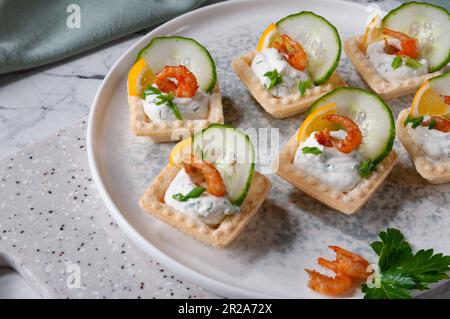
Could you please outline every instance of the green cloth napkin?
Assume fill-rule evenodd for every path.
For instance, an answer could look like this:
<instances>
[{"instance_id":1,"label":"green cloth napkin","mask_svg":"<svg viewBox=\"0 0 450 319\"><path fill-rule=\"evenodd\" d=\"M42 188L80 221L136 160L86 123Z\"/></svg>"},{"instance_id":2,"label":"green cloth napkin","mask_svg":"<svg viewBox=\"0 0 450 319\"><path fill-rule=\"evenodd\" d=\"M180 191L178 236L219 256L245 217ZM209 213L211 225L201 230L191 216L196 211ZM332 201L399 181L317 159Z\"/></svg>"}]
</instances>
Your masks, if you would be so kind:
<instances>
[{"instance_id":1,"label":"green cloth napkin","mask_svg":"<svg viewBox=\"0 0 450 319\"><path fill-rule=\"evenodd\" d=\"M126 35L160 23L199 6L205 0L0 0L0 74L34 67L57 61Z\"/></svg>"}]
</instances>

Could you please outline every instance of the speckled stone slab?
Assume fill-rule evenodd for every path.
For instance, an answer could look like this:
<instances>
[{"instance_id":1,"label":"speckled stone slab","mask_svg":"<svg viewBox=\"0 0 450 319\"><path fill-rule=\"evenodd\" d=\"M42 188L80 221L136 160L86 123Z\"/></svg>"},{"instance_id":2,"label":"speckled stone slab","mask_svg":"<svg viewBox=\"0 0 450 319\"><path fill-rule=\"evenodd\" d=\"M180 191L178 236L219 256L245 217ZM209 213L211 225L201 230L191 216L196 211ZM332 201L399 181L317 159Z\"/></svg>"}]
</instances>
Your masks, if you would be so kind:
<instances>
[{"instance_id":1,"label":"speckled stone slab","mask_svg":"<svg viewBox=\"0 0 450 319\"><path fill-rule=\"evenodd\" d=\"M17 270L32 287L43 297L62 298L204 298L214 296L174 275L135 247L117 226L108 213L97 193L90 176L85 149L85 121L83 121L0 162L0 266L5 265L10 266ZM74 277L79 269L80 282Z\"/></svg>"},{"instance_id":2,"label":"speckled stone slab","mask_svg":"<svg viewBox=\"0 0 450 319\"><path fill-rule=\"evenodd\" d=\"M52 136L48 139L33 145L14 155L5 159L0 162L0 264L14 267L34 289L43 297L64 298L214 298L215 296L173 274L137 249L116 225L98 196L89 173L85 149L85 122L83 121ZM428 298L450 298L450 284L446 284L420 296ZM81 288L71 287L71 267L74 263L80 267Z\"/></svg>"}]
</instances>

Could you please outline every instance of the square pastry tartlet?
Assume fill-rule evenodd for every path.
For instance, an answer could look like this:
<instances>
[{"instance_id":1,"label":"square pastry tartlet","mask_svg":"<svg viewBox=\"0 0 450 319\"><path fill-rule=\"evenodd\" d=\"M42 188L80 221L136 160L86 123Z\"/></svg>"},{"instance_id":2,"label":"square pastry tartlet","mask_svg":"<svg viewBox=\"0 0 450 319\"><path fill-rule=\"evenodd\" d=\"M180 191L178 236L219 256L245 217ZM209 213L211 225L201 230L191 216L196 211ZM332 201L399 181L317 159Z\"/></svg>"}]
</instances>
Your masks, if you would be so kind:
<instances>
[{"instance_id":1,"label":"square pastry tartlet","mask_svg":"<svg viewBox=\"0 0 450 319\"><path fill-rule=\"evenodd\" d=\"M305 95L302 97L299 92L285 97L275 97L270 94L254 73L251 67L251 64L257 53L256 49L242 56L236 57L232 62L232 67L235 73L238 77L245 85L251 94L265 110L272 116L276 118L287 118L305 112L312 103L328 92L338 87L347 86L346 82L340 77L336 71L331 76L327 82L321 85L305 90Z\"/></svg>"},{"instance_id":2,"label":"square pastry tartlet","mask_svg":"<svg viewBox=\"0 0 450 319\"><path fill-rule=\"evenodd\" d=\"M450 182L450 160L443 162L439 162L431 160L425 155L420 146L415 143L414 142L409 135L407 127L403 126L409 112L409 109L405 109L399 115L397 121L397 135L403 145L411 157L417 171L423 178L433 184L438 184Z\"/></svg>"},{"instance_id":3,"label":"square pastry tartlet","mask_svg":"<svg viewBox=\"0 0 450 319\"><path fill-rule=\"evenodd\" d=\"M241 204L239 213L226 216L216 228L208 225L198 218L177 210L170 206L164 203L164 196L170 184L181 168L175 166L167 165L154 180L140 199L140 207L162 221L199 241L212 246L219 247L224 247L234 240L247 224L264 201L271 187L271 182L267 177L255 171L253 175L248 193L243 203Z\"/></svg>"},{"instance_id":4,"label":"square pastry tartlet","mask_svg":"<svg viewBox=\"0 0 450 319\"><path fill-rule=\"evenodd\" d=\"M206 119L183 120L156 122L151 121L144 111L142 98L139 96L132 96L128 95L128 102L130 110L130 120L132 132L137 136L148 136L155 142L171 142L178 141L192 135L195 131L199 131L209 125L214 123L223 124L224 122L223 110L220 91L218 82L212 92L211 90L210 96L208 116Z\"/></svg>"},{"instance_id":5,"label":"square pastry tartlet","mask_svg":"<svg viewBox=\"0 0 450 319\"><path fill-rule=\"evenodd\" d=\"M272 168L275 173L305 193L332 208L345 214L352 214L359 210L378 188L389 174L393 167L397 159L397 154L392 150L388 156L380 163L367 179L363 179L350 191L345 193L335 189L323 183L313 176L309 175L306 171L302 170L293 164L293 160L298 146L296 135L294 135L283 148L278 157L272 164Z\"/></svg>"},{"instance_id":6,"label":"square pastry tartlet","mask_svg":"<svg viewBox=\"0 0 450 319\"><path fill-rule=\"evenodd\" d=\"M347 56L355 67L359 74L370 87L374 91L381 97L384 99L392 99L409 94L414 93L422 84L426 80L442 73L441 71L434 72L419 76L415 76L402 81L391 82L386 80L379 74L360 47L363 37L361 36L355 36L344 41L344 50Z\"/></svg>"}]
</instances>

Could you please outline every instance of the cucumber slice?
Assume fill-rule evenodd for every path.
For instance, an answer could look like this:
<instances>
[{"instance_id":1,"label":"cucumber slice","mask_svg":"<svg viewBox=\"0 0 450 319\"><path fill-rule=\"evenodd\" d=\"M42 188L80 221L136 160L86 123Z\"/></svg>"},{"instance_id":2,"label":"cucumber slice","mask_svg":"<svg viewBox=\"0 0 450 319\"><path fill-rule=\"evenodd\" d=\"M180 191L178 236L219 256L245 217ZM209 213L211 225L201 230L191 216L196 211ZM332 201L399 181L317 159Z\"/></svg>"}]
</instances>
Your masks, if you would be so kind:
<instances>
[{"instance_id":1,"label":"cucumber slice","mask_svg":"<svg viewBox=\"0 0 450 319\"><path fill-rule=\"evenodd\" d=\"M167 65L184 65L196 76L198 83L202 90L209 92L215 87L217 78L215 63L207 49L194 39L177 36L171 37L159 37L153 38L149 44L139 52L137 59L142 57L150 67L153 73L157 73L163 69Z\"/></svg>"},{"instance_id":2,"label":"cucumber slice","mask_svg":"<svg viewBox=\"0 0 450 319\"><path fill-rule=\"evenodd\" d=\"M254 171L255 155L253 145L247 135L230 126L219 124L213 124L202 131L194 135L192 142L195 156L209 162L214 164L216 168L220 173L224 181L225 187L227 191L227 196L232 203L236 205L241 205L247 195Z\"/></svg>"},{"instance_id":3,"label":"cucumber slice","mask_svg":"<svg viewBox=\"0 0 450 319\"><path fill-rule=\"evenodd\" d=\"M342 87L334 90L328 93L315 102L311 107L310 112L319 107L334 102L337 106L337 114L347 116L357 123L363 135L363 141L360 148L366 159L371 159L375 165L379 163L392 151L395 135L395 124L393 115L391 110L383 100L376 95L358 88L352 88Z\"/></svg>"},{"instance_id":4,"label":"cucumber slice","mask_svg":"<svg viewBox=\"0 0 450 319\"><path fill-rule=\"evenodd\" d=\"M450 96L450 71L439 76L430 79L429 81L433 90L435 90L439 95L444 96Z\"/></svg>"},{"instance_id":5,"label":"cucumber slice","mask_svg":"<svg viewBox=\"0 0 450 319\"><path fill-rule=\"evenodd\" d=\"M419 2L409 2L402 5L388 13L383 19L383 26L387 28L402 32L417 39L420 45L421 55L425 57L429 63L429 72L433 72L441 69L450 62L450 38L447 33L450 29L450 14L446 9L432 4Z\"/></svg>"},{"instance_id":6,"label":"cucumber slice","mask_svg":"<svg viewBox=\"0 0 450 319\"><path fill-rule=\"evenodd\" d=\"M300 43L308 54L308 69L315 85L319 85L327 81L335 70L338 65L341 53L341 41L338 33L335 27L323 17L308 11L302 11L302 12L290 15L278 21L276 25L280 33L286 34Z\"/></svg>"}]
</instances>

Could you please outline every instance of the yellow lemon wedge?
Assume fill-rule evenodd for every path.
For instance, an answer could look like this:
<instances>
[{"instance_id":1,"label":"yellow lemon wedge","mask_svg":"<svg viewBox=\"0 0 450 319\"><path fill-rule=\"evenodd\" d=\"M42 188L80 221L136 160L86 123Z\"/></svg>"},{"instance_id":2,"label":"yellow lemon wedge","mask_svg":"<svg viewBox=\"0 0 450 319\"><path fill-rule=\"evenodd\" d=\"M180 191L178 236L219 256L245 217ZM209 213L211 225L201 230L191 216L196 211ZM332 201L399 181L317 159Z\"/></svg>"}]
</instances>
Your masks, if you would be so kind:
<instances>
[{"instance_id":1,"label":"yellow lemon wedge","mask_svg":"<svg viewBox=\"0 0 450 319\"><path fill-rule=\"evenodd\" d=\"M179 164L192 153L192 138L189 137L177 143L172 150L169 157L169 164L173 166Z\"/></svg>"},{"instance_id":2,"label":"yellow lemon wedge","mask_svg":"<svg viewBox=\"0 0 450 319\"><path fill-rule=\"evenodd\" d=\"M153 81L154 75L152 71L148 65L143 58L139 58L130 70L128 76L128 95L133 96L139 96L144 88Z\"/></svg>"},{"instance_id":3,"label":"yellow lemon wedge","mask_svg":"<svg viewBox=\"0 0 450 319\"><path fill-rule=\"evenodd\" d=\"M265 30L262 34L257 46L257 51L259 52L266 48L270 47L271 44L273 40L278 33L275 23L271 23Z\"/></svg>"},{"instance_id":4,"label":"yellow lemon wedge","mask_svg":"<svg viewBox=\"0 0 450 319\"><path fill-rule=\"evenodd\" d=\"M450 114L450 105L446 104L444 99L433 87L432 81L426 80L419 89L414 96L410 112L412 117L417 117L423 115L429 115L444 116Z\"/></svg>"},{"instance_id":5,"label":"yellow lemon wedge","mask_svg":"<svg viewBox=\"0 0 450 319\"><path fill-rule=\"evenodd\" d=\"M382 28L382 19L377 15L373 17L371 21L367 26L361 43L360 48L363 52L366 52L367 47L370 43L375 42L379 40L383 37Z\"/></svg>"},{"instance_id":6,"label":"yellow lemon wedge","mask_svg":"<svg viewBox=\"0 0 450 319\"><path fill-rule=\"evenodd\" d=\"M323 117L329 114L336 114L336 103L331 103L320 107L315 110L307 117L301 125L298 132L297 139L298 142L302 142L308 138L310 134L316 131L322 130L326 128L334 129L336 125L329 121L323 119Z\"/></svg>"}]
</instances>

